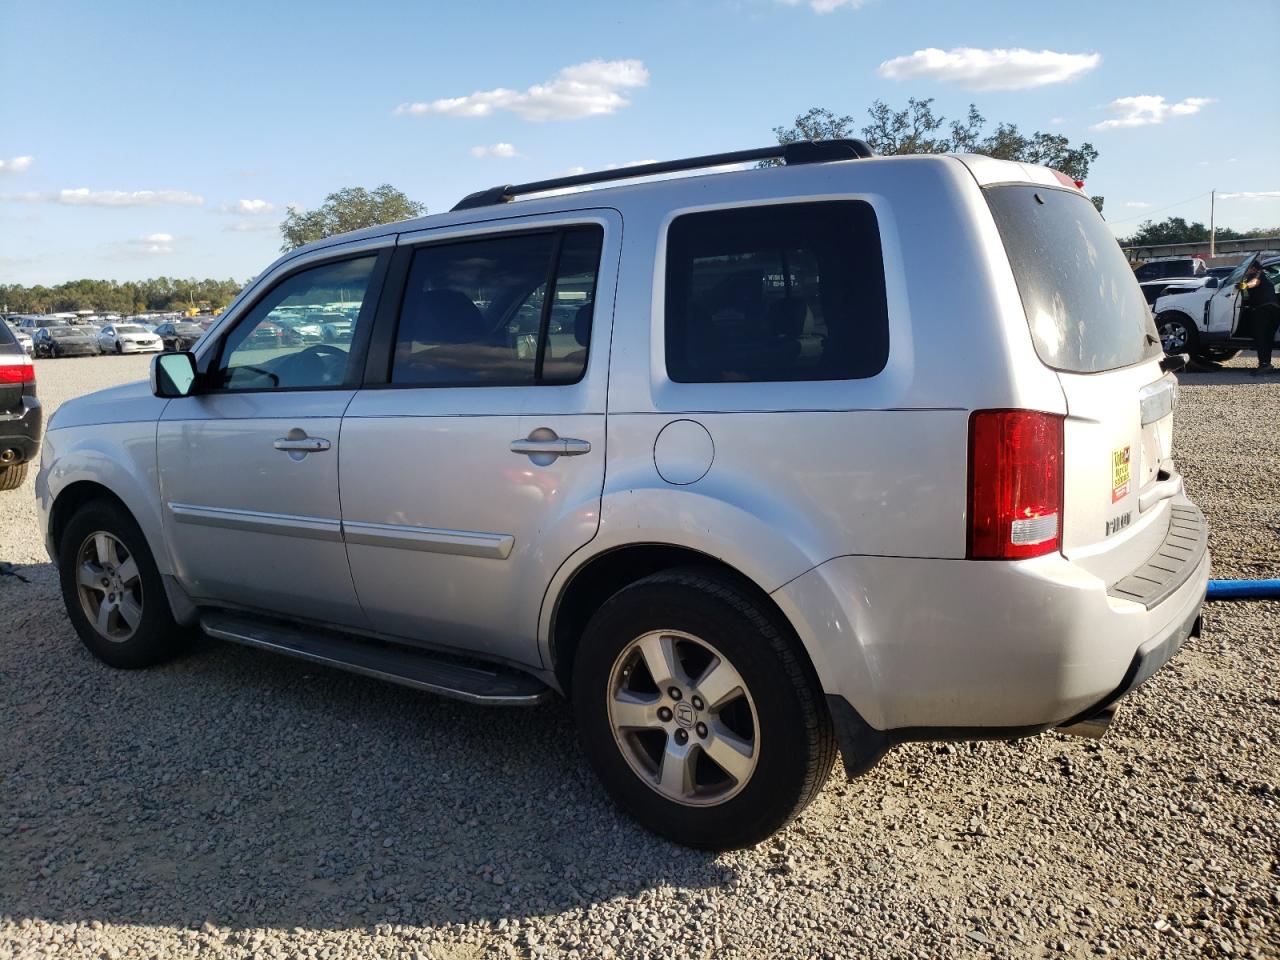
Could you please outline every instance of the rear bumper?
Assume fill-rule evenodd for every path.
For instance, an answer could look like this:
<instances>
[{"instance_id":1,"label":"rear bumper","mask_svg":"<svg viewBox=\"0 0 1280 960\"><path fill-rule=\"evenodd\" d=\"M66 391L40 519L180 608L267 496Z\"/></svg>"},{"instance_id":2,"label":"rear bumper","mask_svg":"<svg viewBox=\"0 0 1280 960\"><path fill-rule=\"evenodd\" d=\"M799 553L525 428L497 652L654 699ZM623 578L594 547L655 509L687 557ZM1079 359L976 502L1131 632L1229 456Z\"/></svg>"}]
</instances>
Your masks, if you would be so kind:
<instances>
[{"instance_id":1,"label":"rear bumper","mask_svg":"<svg viewBox=\"0 0 1280 960\"><path fill-rule=\"evenodd\" d=\"M39 398L31 396L23 396L23 410L13 415L0 415L0 461L7 451L16 451L16 457L7 463L0 463L3 467L33 460L38 453L43 423L43 411Z\"/></svg>"},{"instance_id":2,"label":"rear bumper","mask_svg":"<svg viewBox=\"0 0 1280 960\"><path fill-rule=\"evenodd\" d=\"M864 771L895 742L942 739L1008 739L1071 723L1096 713L1148 679L1197 629L1208 580L1209 556L1202 540L1194 542L1176 582L1153 604L1132 598L1058 554L1016 563L845 556L821 565L773 594L800 634L822 681L851 774ZM1178 506L1195 509L1181 496Z\"/></svg>"}]
</instances>

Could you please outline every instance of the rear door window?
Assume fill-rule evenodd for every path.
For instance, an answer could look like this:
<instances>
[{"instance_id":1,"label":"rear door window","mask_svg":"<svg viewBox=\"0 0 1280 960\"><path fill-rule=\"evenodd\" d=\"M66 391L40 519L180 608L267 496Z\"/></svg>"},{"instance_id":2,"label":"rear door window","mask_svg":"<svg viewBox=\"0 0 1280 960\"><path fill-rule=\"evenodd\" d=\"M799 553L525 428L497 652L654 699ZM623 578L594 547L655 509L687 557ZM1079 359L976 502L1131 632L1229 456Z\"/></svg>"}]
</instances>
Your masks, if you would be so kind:
<instances>
[{"instance_id":1,"label":"rear door window","mask_svg":"<svg viewBox=\"0 0 1280 960\"><path fill-rule=\"evenodd\" d=\"M392 384L432 386L512 386L574 383L583 376L587 359L603 233L596 225L556 231L514 234L426 245L414 252L401 310L391 374Z\"/></svg>"},{"instance_id":2,"label":"rear door window","mask_svg":"<svg viewBox=\"0 0 1280 960\"><path fill-rule=\"evenodd\" d=\"M674 382L695 383L839 380L872 377L884 368L888 354L888 322L883 266L877 222L873 208L863 201L828 201L757 206L688 214L674 218L668 232L665 314L665 346L668 377Z\"/></svg>"},{"instance_id":3,"label":"rear door window","mask_svg":"<svg viewBox=\"0 0 1280 960\"><path fill-rule=\"evenodd\" d=\"M1037 353L1045 365L1064 372L1091 373L1116 369L1162 355L1162 348L1148 305L1118 243L1090 201L1081 194L1043 186L1018 184L987 187L985 193L1009 258Z\"/></svg>"}]
</instances>

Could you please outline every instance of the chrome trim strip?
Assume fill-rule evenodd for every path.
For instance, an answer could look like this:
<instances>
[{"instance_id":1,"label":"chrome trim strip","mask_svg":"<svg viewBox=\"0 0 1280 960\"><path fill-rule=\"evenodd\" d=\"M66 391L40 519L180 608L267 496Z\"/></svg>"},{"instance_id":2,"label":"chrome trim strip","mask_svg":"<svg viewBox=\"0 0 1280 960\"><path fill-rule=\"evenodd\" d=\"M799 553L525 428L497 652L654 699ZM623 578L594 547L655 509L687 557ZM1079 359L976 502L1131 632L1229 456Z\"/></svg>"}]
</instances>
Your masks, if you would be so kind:
<instances>
[{"instance_id":1,"label":"chrome trim strip","mask_svg":"<svg viewBox=\"0 0 1280 960\"><path fill-rule=\"evenodd\" d=\"M495 559L506 559L513 549L514 535L426 528L395 524L343 521L342 527L346 543Z\"/></svg>"},{"instance_id":2,"label":"chrome trim strip","mask_svg":"<svg viewBox=\"0 0 1280 960\"><path fill-rule=\"evenodd\" d=\"M291 536L300 538L334 542L342 542L342 526L339 520L212 507L170 502L168 507L175 521L179 523L251 532Z\"/></svg>"}]
</instances>

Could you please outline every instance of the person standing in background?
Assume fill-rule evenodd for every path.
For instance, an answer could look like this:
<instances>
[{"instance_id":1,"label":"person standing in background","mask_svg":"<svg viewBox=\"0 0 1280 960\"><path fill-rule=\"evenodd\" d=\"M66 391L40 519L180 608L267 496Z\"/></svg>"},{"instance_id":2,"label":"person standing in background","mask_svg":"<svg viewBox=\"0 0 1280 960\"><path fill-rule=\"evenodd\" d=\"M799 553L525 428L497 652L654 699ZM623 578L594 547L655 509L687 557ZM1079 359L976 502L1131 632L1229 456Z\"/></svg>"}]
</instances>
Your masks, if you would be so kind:
<instances>
[{"instance_id":1,"label":"person standing in background","mask_svg":"<svg viewBox=\"0 0 1280 960\"><path fill-rule=\"evenodd\" d=\"M1255 259L1247 269L1241 285L1248 306L1259 366L1251 374L1257 376L1273 372L1274 368L1271 362L1275 336L1280 324L1280 302L1272 282L1262 269L1259 259Z\"/></svg>"}]
</instances>

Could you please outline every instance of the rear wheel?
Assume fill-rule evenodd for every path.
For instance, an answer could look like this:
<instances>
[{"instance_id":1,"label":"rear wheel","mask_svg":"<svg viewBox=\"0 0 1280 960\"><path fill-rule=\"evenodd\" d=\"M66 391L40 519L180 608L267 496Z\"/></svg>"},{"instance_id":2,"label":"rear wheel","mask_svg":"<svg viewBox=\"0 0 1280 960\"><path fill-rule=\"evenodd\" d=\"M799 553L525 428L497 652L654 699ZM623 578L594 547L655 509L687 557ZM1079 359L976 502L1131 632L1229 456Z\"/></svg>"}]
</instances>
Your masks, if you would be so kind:
<instances>
[{"instance_id":1,"label":"rear wheel","mask_svg":"<svg viewBox=\"0 0 1280 960\"><path fill-rule=\"evenodd\" d=\"M1170 354L1188 353L1194 355L1199 354L1199 340L1198 333L1194 325L1186 315L1170 311L1166 311L1158 315L1155 320L1158 333L1165 353Z\"/></svg>"},{"instance_id":2,"label":"rear wheel","mask_svg":"<svg viewBox=\"0 0 1280 960\"><path fill-rule=\"evenodd\" d=\"M585 629L574 670L573 697L583 748L613 799L644 826L676 842L702 849L746 847L766 839L798 815L820 790L829 775L835 756L835 738L816 677L777 615L719 573L691 568L654 574L622 590L603 605Z\"/></svg>"},{"instance_id":3,"label":"rear wheel","mask_svg":"<svg viewBox=\"0 0 1280 960\"><path fill-rule=\"evenodd\" d=\"M149 666L169 658L180 649L186 632L173 620L161 578L142 532L130 514L113 501L97 500L82 506L67 523L59 547L60 582L67 613L82 642L97 658L114 667L133 668Z\"/></svg>"},{"instance_id":4,"label":"rear wheel","mask_svg":"<svg viewBox=\"0 0 1280 960\"><path fill-rule=\"evenodd\" d=\"M28 463L23 463L0 468L0 491L4 491L16 489L22 485L28 473Z\"/></svg>"}]
</instances>

